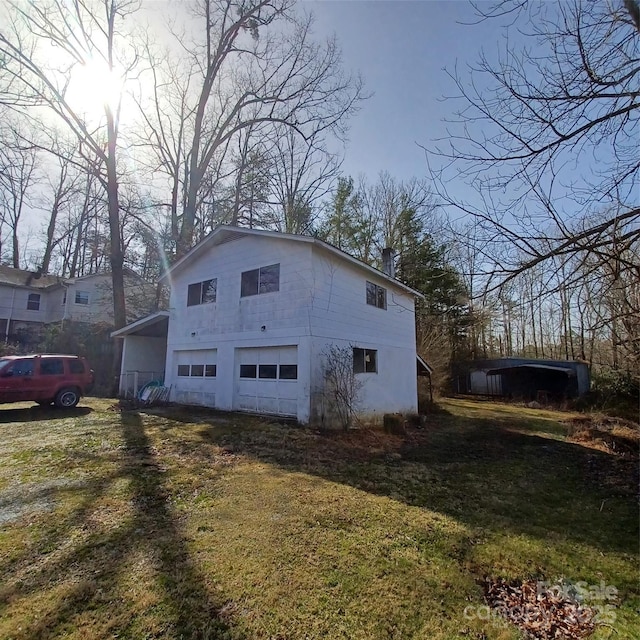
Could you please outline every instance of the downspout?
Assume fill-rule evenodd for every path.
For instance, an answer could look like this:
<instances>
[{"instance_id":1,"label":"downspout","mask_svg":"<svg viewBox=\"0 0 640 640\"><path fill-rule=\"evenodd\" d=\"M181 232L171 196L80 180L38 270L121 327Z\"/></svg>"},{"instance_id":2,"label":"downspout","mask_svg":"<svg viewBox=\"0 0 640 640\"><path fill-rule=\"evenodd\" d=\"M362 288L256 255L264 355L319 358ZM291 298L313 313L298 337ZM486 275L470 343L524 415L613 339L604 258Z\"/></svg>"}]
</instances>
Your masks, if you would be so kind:
<instances>
[{"instance_id":1,"label":"downspout","mask_svg":"<svg viewBox=\"0 0 640 640\"><path fill-rule=\"evenodd\" d=\"M64 296L64 302L63 315L61 321L61 329L64 330L64 323L67 316L69 300L69 288L67 283L61 283L64 290L65 291Z\"/></svg>"},{"instance_id":2,"label":"downspout","mask_svg":"<svg viewBox=\"0 0 640 640\"><path fill-rule=\"evenodd\" d=\"M7 320L5 335L5 343L8 343L9 332L12 313L14 307L15 295L15 286L12 289L12 297L11 304L9 308L9 314Z\"/></svg>"}]
</instances>

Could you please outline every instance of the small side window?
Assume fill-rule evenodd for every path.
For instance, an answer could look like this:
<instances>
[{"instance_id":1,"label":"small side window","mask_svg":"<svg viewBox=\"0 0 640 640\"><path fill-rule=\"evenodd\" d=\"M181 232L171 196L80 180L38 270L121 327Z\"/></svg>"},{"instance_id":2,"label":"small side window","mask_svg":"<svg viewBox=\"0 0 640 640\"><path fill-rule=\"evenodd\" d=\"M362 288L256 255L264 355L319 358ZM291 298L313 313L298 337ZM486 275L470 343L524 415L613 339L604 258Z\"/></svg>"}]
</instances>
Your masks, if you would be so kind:
<instances>
[{"instance_id":1,"label":"small side window","mask_svg":"<svg viewBox=\"0 0 640 640\"><path fill-rule=\"evenodd\" d=\"M34 293L28 294L27 310L38 311L40 310L40 302L41 298L40 294Z\"/></svg>"},{"instance_id":2,"label":"small side window","mask_svg":"<svg viewBox=\"0 0 640 640\"><path fill-rule=\"evenodd\" d=\"M83 291L76 291L75 294L75 304L88 305L89 305L89 292Z\"/></svg>"},{"instance_id":3,"label":"small side window","mask_svg":"<svg viewBox=\"0 0 640 640\"><path fill-rule=\"evenodd\" d=\"M354 373L377 373L377 350L357 348L353 347L353 369Z\"/></svg>"}]
</instances>

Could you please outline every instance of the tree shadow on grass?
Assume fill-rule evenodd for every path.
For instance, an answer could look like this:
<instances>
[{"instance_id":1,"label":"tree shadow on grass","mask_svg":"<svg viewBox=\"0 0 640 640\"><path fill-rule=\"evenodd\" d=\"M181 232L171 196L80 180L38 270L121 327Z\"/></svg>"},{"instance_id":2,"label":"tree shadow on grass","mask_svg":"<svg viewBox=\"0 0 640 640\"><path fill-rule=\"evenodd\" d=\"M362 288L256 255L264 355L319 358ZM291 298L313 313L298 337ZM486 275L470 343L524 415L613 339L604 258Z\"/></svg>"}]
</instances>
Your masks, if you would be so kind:
<instances>
[{"instance_id":1,"label":"tree shadow on grass","mask_svg":"<svg viewBox=\"0 0 640 640\"><path fill-rule=\"evenodd\" d=\"M70 409L60 409L52 407L43 407L37 405L27 408L0 409L0 423L29 422L33 422L57 420L82 417L92 413L93 409L89 407L80 406Z\"/></svg>"},{"instance_id":2,"label":"tree shadow on grass","mask_svg":"<svg viewBox=\"0 0 640 640\"><path fill-rule=\"evenodd\" d=\"M97 637L144 637L157 635L196 640L206 640L239 637L218 614L224 602L215 602L208 591L205 578L194 564L171 507L160 464L153 452L139 414L122 412L120 419L125 449L117 457L119 464L115 470L93 477L82 488L83 498L64 520L46 526L32 547L1 564L0 612L13 602L23 599L30 603L30 610L21 617L21 628L15 632L15 638L42 639L56 637L94 621L91 631ZM131 556L139 552L148 557L154 574L150 587L162 595L150 604L159 611L152 629L145 628L146 618L135 620L142 612L133 601L129 611L122 582L135 583L135 576L123 575L131 565ZM105 501L110 502L109 490L113 483L127 480L131 497L130 509L112 522L96 523L95 519Z\"/></svg>"},{"instance_id":3,"label":"tree shadow on grass","mask_svg":"<svg viewBox=\"0 0 640 640\"><path fill-rule=\"evenodd\" d=\"M560 439L553 433L557 425L549 423L550 438L536 433L545 423L518 422L511 416L493 419L473 419L456 416L444 412L432 417L424 429L408 428L405 435L391 436L377 430L357 430L346 433L323 433L273 424L248 428L208 425L200 425L199 430L203 439L233 453L246 455L291 470L314 475L445 514L473 527L492 532L505 531L541 539L563 539L592 546L602 551L637 554L638 524L633 475L634 461L621 461L609 454Z\"/></svg>"}]
</instances>

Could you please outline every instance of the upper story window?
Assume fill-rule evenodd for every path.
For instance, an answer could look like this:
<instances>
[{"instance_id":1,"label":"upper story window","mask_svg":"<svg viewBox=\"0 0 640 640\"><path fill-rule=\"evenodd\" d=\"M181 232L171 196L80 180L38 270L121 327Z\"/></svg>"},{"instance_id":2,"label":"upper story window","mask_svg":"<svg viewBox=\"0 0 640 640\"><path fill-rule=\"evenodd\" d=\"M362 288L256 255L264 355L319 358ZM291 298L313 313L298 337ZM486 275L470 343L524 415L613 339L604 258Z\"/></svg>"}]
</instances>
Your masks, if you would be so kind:
<instances>
[{"instance_id":1,"label":"upper story window","mask_svg":"<svg viewBox=\"0 0 640 640\"><path fill-rule=\"evenodd\" d=\"M39 311L40 307L40 302L41 298L40 294L34 293L29 293L28 296L27 306L27 310Z\"/></svg>"},{"instance_id":2,"label":"upper story window","mask_svg":"<svg viewBox=\"0 0 640 640\"><path fill-rule=\"evenodd\" d=\"M88 305L89 305L89 292L85 291L81 291L79 290L75 292L75 304Z\"/></svg>"},{"instance_id":3,"label":"upper story window","mask_svg":"<svg viewBox=\"0 0 640 640\"><path fill-rule=\"evenodd\" d=\"M381 309L387 309L387 290L383 287L367 281L366 284L366 301L368 305L376 306Z\"/></svg>"},{"instance_id":4,"label":"upper story window","mask_svg":"<svg viewBox=\"0 0 640 640\"><path fill-rule=\"evenodd\" d=\"M377 350L357 348L353 347L353 369L354 373L377 373Z\"/></svg>"},{"instance_id":5,"label":"upper story window","mask_svg":"<svg viewBox=\"0 0 640 640\"><path fill-rule=\"evenodd\" d=\"M212 279L188 285L187 306L192 306L215 302L217 295L217 279Z\"/></svg>"},{"instance_id":6,"label":"upper story window","mask_svg":"<svg viewBox=\"0 0 640 640\"><path fill-rule=\"evenodd\" d=\"M250 296L265 293L279 291L279 280L280 264L275 264L244 272L243 271L241 281L241 297Z\"/></svg>"}]
</instances>

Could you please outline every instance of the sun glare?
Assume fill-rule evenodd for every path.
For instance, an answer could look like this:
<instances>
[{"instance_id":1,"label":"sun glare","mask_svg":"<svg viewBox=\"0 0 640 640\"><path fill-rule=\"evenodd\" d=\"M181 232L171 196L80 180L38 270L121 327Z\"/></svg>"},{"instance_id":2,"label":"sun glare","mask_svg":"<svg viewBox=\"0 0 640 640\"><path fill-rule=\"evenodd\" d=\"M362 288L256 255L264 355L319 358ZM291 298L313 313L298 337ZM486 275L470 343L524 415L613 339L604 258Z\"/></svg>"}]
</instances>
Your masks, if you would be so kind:
<instances>
[{"instance_id":1,"label":"sun glare","mask_svg":"<svg viewBox=\"0 0 640 640\"><path fill-rule=\"evenodd\" d=\"M77 110L88 118L98 120L104 117L105 111L105 106L109 106L113 112L118 108L122 93L123 85L123 80L116 70L111 70L104 61L93 60L73 68L67 92L67 97L69 101Z\"/></svg>"}]
</instances>

